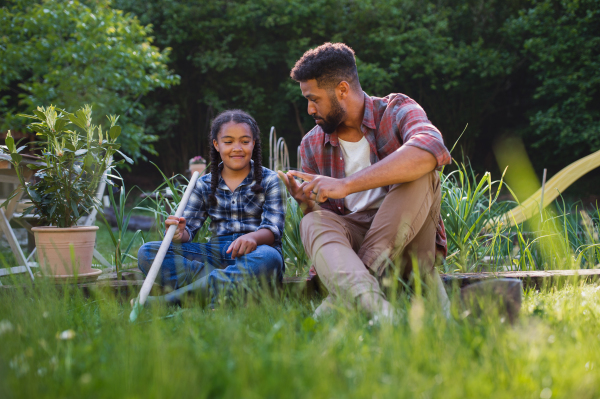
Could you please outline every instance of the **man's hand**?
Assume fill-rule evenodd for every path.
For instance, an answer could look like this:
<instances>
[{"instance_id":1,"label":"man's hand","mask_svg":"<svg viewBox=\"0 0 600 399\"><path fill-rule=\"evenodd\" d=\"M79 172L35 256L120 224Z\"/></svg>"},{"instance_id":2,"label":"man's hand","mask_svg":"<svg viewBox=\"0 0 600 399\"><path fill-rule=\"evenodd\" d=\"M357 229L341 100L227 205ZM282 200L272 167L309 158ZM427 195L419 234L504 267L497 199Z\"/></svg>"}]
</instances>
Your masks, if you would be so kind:
<instances>
[{"instance_id":1,"label":"man's hand","mask_svg":"<svg viewBox=\"0 0 600 399\"><path fill-rule=\"evenodd\" d=\"M291 171L287 173L300 178L305 181L300 187L303 191L304 195L311 200L321 203L329 199L341 199L350 194L344 179L339 179L318 175L314 175L302 172L295 171Z\"/></svg>"},{"instance_id":2,"label":"man's hand","mask_svg":"<svg viewBox=\"0 0 600 399\"><path fill-rule=\"evenodd\" d=\"M186 221L184 217L178 218L174 215L170 215L165 221L166 227L168 231L169 226L173 225L177 225L176 231L173 237L173 242L187 242L189 239L189 235L185 229Z\"/></svg>"},{"instance_id":3,"label":"man's hand","mask_svg":"<svg viewBox=\"0 0 600 399\"><path fill-rule=\"evenodd\" d=\"M277 172L279 177L284 183L287 189L290 194L299 204L301 208L305 214L313 210L317 207L316 202L312 199L311 199L304 193L303 186L298 184L297 182L291 174L291 172L285 173L278 170Z\"/></svg>"},{"instance_id":4,"label":"man's hand","mask_svg":"<svg viewBox=\"0 0 600 399\"><path fill-rule=\"evenodd\" d=\"M231 253L231 258L234 259L237 257L245 255L250 253L256 250L258 244L255 238L253 238L251 234L247 234L240 237L233 241L225 253Z\"/></svg>"}]
</instances>

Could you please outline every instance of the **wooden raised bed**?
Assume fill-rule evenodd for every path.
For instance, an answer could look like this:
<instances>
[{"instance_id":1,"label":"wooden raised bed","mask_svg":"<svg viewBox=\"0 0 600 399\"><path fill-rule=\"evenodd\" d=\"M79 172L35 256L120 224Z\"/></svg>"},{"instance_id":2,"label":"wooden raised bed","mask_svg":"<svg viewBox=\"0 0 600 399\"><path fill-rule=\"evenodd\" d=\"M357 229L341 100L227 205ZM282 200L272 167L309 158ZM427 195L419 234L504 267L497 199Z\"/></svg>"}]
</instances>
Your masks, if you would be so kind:
<instances>
[{"instance_id":1,"label":"wooden raised bed","mask_svg":"<svg viewBox=\"0 0 600 399\"><path fill-rule=\"evenodd\" d=\"M577 281L594 282L600 278L600 269L583 269L578 270L528 271L491 272L469 273L441 274L442 281L448 286L454 286L463 287L467 285L482 281L504 278L520 279L524 288L532 288L537 289L554 285L561 285L569 281L573 282ZM122 280L117 280L116 273L105 273L95 282L82 283L76 284L86 295L95 290L111 290L118 294L131 296L137 294L143 283L143 275L138 271L122 272ZM313 295L320 292L318 278L294 277L286 277L283 282L284 290L293 295ZM2 285L0 290L12 290L18 286ZM152 295L160 294L160 288L156 283ZM36 286L22 285L23 288Z\"/></svg>"}]
</instances>

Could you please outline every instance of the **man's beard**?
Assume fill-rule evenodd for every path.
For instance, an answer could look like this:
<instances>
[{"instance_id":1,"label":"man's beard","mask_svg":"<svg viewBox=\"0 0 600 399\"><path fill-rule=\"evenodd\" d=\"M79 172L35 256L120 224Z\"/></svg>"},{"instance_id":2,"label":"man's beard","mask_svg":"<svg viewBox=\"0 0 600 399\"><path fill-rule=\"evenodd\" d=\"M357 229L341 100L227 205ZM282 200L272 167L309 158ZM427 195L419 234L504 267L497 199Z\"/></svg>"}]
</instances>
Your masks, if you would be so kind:
<instances>
[{"instance_id":1,"label":"man's beard","mask_svg":"<svg viewBox=\"0 0 600 399\"><path fill-rule=\"evenodd\" d=\"M328 115L323 117L322 122L318 124L322 129L325 133L329 134L333 133L342 122L346 115L346 111L342 108L334 93L330 98L332 108Z\"/></svg>"}]
</instances>

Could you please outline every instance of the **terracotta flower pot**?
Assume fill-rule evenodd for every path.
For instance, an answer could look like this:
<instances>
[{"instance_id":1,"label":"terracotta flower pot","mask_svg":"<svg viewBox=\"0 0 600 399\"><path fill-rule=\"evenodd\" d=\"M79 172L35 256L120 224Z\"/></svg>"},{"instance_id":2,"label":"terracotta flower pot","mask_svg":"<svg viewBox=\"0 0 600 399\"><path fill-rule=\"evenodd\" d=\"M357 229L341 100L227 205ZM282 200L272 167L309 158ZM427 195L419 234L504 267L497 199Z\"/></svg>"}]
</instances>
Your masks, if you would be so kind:
<instances>
[{"instance_id":1,"label":"terracotta flower pot","mask_svg":"<svg viewBox=\"0 0 600 399\"><path fill-rule=\"evenodd\" d=\"M79 226L63 228L43 226L31 228L34 233L40 270L44 276L66 281L75 280L84 281L95 280L103 271L91 268L95 243L97 226Z\"/></svg>"},{"instance_id":2,"label":"terracotta flower pot","mask_svg":"<svg viewBox=\"0 0 600 399\"><path fill-rule=\"evenodd\" d=\"M201 177L202 176L205 174L206 164L207 163L195 163L193 164L189 164L190 174L192 174L196 171L198 171Z\"/></svg>"}]
</instances>

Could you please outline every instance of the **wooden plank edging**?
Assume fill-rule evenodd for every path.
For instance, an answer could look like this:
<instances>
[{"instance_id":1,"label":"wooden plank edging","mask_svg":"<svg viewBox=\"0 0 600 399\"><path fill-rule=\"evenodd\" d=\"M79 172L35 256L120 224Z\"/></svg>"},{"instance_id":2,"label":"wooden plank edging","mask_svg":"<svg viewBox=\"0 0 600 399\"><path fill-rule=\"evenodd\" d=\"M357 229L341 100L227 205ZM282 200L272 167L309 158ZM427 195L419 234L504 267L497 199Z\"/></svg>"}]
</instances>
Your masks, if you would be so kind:
<instances>
[{"instance_id":1,"label":"wooden plank edging","mask_svg":"<svg viewBox=\"0 0 600 399\"><path fill-rule=\"evenodd\" d=\"M442 281L447 285L459 284L460 287L485 280L507 278L520 279L525 287L541 287L545 285L568 281L577 278L593 281L600 279L600 269L581 269L579 270L522 271L463 273L441 274ZM77 283L77 287L86 291L91 290L107 288L119 291L135 289L143 284L143 280L138 279L141 273L123 272L123 280L116 280L116 273L110 273L95 282ZM299 294L310 294L318 292L318 279L314 277L285 277L283 283L284 287L291 289ZM0 287L0 291L14 289L18 286L5 285ZM26 289L31 286L24 285L21 287Z\"/></svg>"},{"instance_id":2,"label":"wooden plank edging","mask_svg":"<svg viewBox=\"0 0 600 399\"><path fill-rule=\"evenodd\" d=\"M440 275L445 284L452 284L457 283L462 286L485 280L504 278L520 279L525 287L539 288L545 285L560 282L565 282L571 279L580 278L589 281L594 281L600 279L600 269L580 269L578 270L550 270L544 271L540 270L532 271L517 271L495 272L463 273L445 274Z\"/></svg>"}]
</instances>

